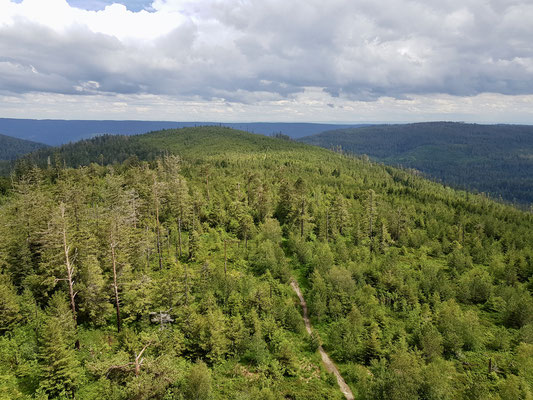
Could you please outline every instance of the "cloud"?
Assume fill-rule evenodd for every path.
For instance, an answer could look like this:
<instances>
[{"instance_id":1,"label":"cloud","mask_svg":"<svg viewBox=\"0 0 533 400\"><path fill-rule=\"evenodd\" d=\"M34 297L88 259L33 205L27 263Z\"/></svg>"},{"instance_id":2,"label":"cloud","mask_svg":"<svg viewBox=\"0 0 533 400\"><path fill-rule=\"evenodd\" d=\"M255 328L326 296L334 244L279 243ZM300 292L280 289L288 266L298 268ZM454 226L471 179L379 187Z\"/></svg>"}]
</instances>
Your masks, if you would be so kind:
<instances>
[{"instance_id":1,"label":"cloud","mask_svg":"<svg viewBox=\"0 0 533 400\"><path fill-rule=\"evenodd\" d=\"M332 99L374 102L381 98L407 99L430 95L474 96L485 93L509 95L533 95L533 7L528 0L381 0L330 0L326 2L315 0L156 0L145 10L147 2L135 2L137 11L102 0L72 2L77 8L63 0L24 0L18 4L8 0L0 0L0 88L9 95L29 93L52 93L81 96L106 96L129 95L169 96L177 101L218 100L246 104L299 99L304 91L312 89L329 98L325 104L335 104Z\"/></svg>"}]
</instances>

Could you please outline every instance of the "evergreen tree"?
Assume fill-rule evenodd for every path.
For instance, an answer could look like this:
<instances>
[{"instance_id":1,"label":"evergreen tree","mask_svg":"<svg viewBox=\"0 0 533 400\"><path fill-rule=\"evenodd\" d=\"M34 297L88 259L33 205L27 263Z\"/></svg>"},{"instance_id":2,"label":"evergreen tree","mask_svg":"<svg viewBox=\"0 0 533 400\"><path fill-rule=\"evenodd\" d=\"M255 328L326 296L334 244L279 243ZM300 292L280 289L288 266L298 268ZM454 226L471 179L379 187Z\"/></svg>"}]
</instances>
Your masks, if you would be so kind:
<instances>
[{"instance_id":1,"label":"evergreen tree","mask_svg":"<svg viewBox=\"0 0 533 400\"><path fill-rule=\"evenodd\" d=\"M81 381L81 376L80 365L74 349L75 327L69 307L60 294L53 296L48 312L48 316L44 324L39 331L39 358L41 365L42 372L39 389L51 397L74 398L75 393Z\"/></svg>"}]
</instances>

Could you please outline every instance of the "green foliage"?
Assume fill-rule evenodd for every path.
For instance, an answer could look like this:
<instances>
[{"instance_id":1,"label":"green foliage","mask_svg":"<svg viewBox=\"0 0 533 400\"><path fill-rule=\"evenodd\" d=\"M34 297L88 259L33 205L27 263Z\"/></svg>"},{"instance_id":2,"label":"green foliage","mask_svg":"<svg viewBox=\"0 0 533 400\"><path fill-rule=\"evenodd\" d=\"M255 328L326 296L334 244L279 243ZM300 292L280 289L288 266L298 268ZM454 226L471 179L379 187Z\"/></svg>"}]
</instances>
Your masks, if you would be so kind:
<instances>
[{"instance_id":1,"label":"green foliage","mask_svg":"<svg viewBox=\"0 0 533 400\"><path fill-rule=\"evenodd\" d=\"M75 397L82 399L279 398L312 399L342 398L335 381L324 373L316 349L320 342L337 363L359 399L408 399L528 398L532 390L531 374L533 250L533 220L532 215L469 193L454 191L413 174L301 144L214 127L202 127L129 137L104 137L63 147L50 167L43 152L31 156L43 169L26 164L15 172L12 188L0 198L0 387L13 398ZM297 278L307 300L315 334L310 338L304 328L300 305L288 284ZM71 297L64 255L71 259L73 288ZM72 297L77 321L76 326L71 307Z\"/></svg>"},{"instance_id":2,"label":"green foliage","mask_svg":"<svg viewBox=\"0 0 533 400\"><path fill-rule=\"evenodd\" d=\"M32 152L39 149L48 147L47 145L31 141L16 138L0 134L0 160L14 160L22 155Z\"/></svg>"},{"instance_id":3,"label":"green foliage","mask_svg":"<svg viewBox=\"0 0 533 400\"><path fill-rule=\"evenodd\" d=\"M67 304L60 296L57 295L52 298L50 306L48 310L48 317L41 329L39 333L39 357L42 368L40 385L39 390L53 398L57 397L62 398L72 398L77 388L80 384L81 372L79 362L76 356L74 345L74 326L72 320L72 315Z\"/></svg>"},{"instance_id":4,"label":"green foliage","mask_svg":"<svg viewBox=\"0 0 533 400\"><path fill-rule=\"evenodd\" d=\"M211 390L211 377L210 372L205 363L199 361L192 366L186 378L186 385L184 393L187 399L196 400L205 400L209 399Z\"/></svg>"},{"instance_id":5,"label":"green foliage","mask_svg":"<svg viewBox=\"0 0 533 400\"><path fill-rule=\"evenodd\" d=\"M533 147L531 126L523 125L484 125L448 122L431 122L399 125L378 125L329 131L299 139L306 143L367 156L390 165L416 169L435 179L450 185L469 188L482 192L489 193L496 198L502 197L509 202L517 202L525 205L533 201L532 183L531 179L533 168L532 160L529 155Z\"/></svg>"},{"instance_id":6,"label":"green foliage","mask_svg":"<svg viewBox=\"0 0 533 400\"><path fill-rule=\"evenodd\" d=\"M16 292L8 276L0 275L0 333L3 333L9 329L19 318L19 313L20 309L17 300Z\"/></svg>"}]
</instances>

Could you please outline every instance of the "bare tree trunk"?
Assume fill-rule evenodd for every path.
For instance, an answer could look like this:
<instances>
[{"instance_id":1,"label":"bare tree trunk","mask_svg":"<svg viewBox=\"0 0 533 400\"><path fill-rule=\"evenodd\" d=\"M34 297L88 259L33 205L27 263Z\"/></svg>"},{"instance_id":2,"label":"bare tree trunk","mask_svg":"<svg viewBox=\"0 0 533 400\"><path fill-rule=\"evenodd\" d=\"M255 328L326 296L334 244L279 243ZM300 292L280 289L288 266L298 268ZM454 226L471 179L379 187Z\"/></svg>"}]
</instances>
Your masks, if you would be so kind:
<instances>
[{"instance_id":1,"label":"bare tree trunk","mask_svg":"<svg viewBox=\"0 0 533 400\"><path fill-rule=\"evenodd\" d=\"M69 289L69 295L72 314L74 322L77 327L77 319L75 303L75 299L76 293L74 292L73 285L74 284L73 280L74 266L71 261L70 256L70 247L67 240L67 232L65 216L65 207L64 203L60 203L60 209L62 221L62 232L63 246L67 276L67 280Z\"/></svg>"},{"instance_id":2,"label":"bare tree trunk","mask_svg":"<svg viewBox=\"0 0 533 400\"><path fill-rule=\"evenodd\" d=\"M135 354L135 359L134 363L135 367L135 374L137 377L140 373L140 368L144 359L141 358L144 352L151 343L147 343L137 356L137 354Z\"/></svg>"},{"instance_id":3,"label":"bare tree trunk","mask_svg":"<svg viewBox=\"0 0 533 400\"><path fill-rule=\"evenodd\" d=\"M120 307L118 287L117 280L116 254L115 251L116 243L112 242L110 246L112 255L113 275L113 286L115 299L115 303L117 318L117 331L120 332L121 330L121 326Z\"/></svg>"}]
</instances>

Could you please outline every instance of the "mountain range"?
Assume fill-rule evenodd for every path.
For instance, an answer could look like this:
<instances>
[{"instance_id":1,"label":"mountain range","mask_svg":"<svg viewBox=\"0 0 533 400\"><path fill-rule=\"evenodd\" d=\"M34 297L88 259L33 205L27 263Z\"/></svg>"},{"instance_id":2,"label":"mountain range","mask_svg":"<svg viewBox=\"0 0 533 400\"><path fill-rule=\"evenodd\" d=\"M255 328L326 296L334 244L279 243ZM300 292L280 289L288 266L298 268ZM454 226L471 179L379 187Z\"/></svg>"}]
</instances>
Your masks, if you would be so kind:
<instances>
[{"instance_id":1,"label":"mountain range","mask_svg":"<svg viewBox=\"0 0 533 400\"><path fill-rule=\"evenodd\" d=\"M17 138L39 142L54 146L89 138L99 135L108 134L118 134L127 135L140 134L157 130L210 125L215 126L224 126L253 133L268 135L282 133L293 138L297 138L337 128L343 128L361 126L361 124L325 124L303 123L264 123L258 122L242 123L192 122L150 121L127 121L105 120L52 120L20 119L0 118L0 133Z\"/></svg>"},{"instance_id":2,"label":"mountain range","mask_svg":"<svg viewBox=\"0 0 533 400\"><path fill-rule=\"evenodd\" d=\"M357 128L337 129L301 138L303 142L358 155L367 155L370 159L390 165L416 169L428 177L452 186L486 193L493 197L524 205L533 204L533 125L487 125L450 122L430 122L424 123L393 125L376 125Z\"/></svg>"}]
</instances>

